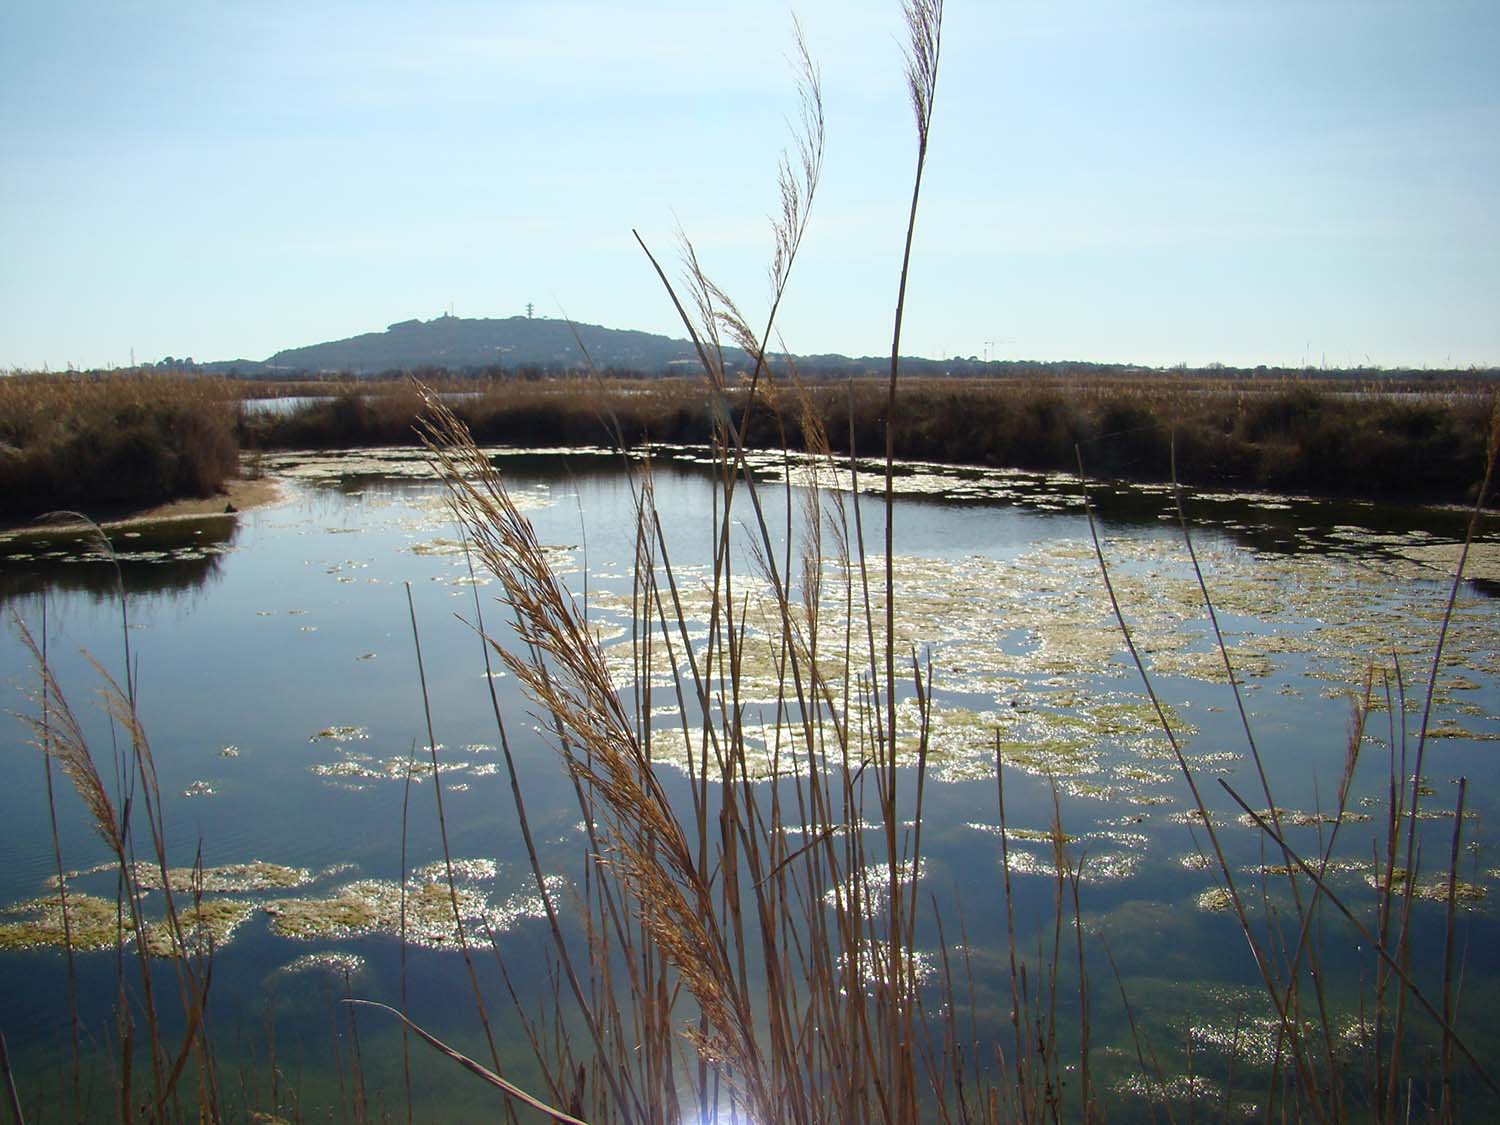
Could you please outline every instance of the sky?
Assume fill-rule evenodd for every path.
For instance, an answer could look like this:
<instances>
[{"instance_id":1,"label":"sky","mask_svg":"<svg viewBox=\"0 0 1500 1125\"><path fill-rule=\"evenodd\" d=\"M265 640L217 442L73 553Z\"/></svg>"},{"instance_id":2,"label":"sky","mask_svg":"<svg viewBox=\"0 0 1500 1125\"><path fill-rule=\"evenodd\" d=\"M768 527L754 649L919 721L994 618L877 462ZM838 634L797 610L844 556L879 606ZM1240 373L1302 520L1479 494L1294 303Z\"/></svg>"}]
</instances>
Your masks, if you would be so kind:
<instances>
[{"instance_id":1,"label":"sky","mask_svg":"<svg viewBox=\"0 0 1500 1125\"><path fill-rule=\"evenodd\" d=\"M0 6L0 370L119 366L166 357L264 359L276 350L359 334L410 318L539 315L682 336L683 328L631 230L670 266L685 233L710 277L758 324L767 309L777 162L797 121L793 11L778 4L691 0L510 2L18 0ZM1366 0L948 0L901 350L914 355L1175 365L1500 366L1500 3ZM898 2L811 0L795 12L821 76L828 137L823 173L778 324L782 346L796 353L887 354L917 143L904 79Z\"/></svg>"}]
</instances>

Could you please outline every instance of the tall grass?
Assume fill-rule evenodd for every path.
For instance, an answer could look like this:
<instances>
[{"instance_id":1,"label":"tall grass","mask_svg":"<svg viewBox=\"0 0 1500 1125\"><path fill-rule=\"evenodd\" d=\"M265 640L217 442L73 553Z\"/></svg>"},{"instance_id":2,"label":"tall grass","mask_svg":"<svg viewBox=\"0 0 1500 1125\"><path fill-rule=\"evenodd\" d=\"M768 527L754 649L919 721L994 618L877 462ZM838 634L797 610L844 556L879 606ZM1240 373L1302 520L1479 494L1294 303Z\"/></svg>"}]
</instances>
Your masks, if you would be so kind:
<instances>
[{"instance_id":1,"label":"tall grass","mask_svg":"<svg viewBox=\"0 0 1500 1125\"><path fill-rule=\"evenodd\" d=\"M1493 388L1479 383L1434 391L1311 376L1285 380L1214 379L1168 372L1125 378L1088 375L1064 378L909 378L902 372L901 423L890 437L899 459L1049 471L1072 471L1077 447L1085 449L1091 472L1102 477L1168 482L1175 452L1177 478L1182 484L1382 499L1471 499L1477 486ZM656 443L708 444L714 436L717 411L726 411L748 448L815 450L814 429L834 453L878 456L885 448L890 376L805 381L803 406L780 416L754 406L748 385L773 373L778 384L794 379L782 357L761 368L732 371L723 389L680 376L626 379L576 374L548 381L513 380L448 382L448 405L480 444L551 447L621 442L630 447ZM285 414L247 415L240 440L255 448L330 448L407 443L423 405L407 381L324 385L320 400Z\"/></svg>"},{"instance_id":2,"label":"tall grass","mask_svg":"<svg viewBox=\"0 0 1500 1125\"><path fill-rule=\"evenodd\" d=\"M929 1066L946 1073L922 1007L916 946L926 728L897 730L897 682L925 702L931 674L895 652L891 618L866 565L865 527L839 494L815 490L801 538L778 526L745 457L744 427L756 411L780 418L783 390L767 386L766 349L816 190L824 140L817 69L802 52L802 127L794 157L783 164L768 321L757 333L684 244L686 294L681 295L647 248L701 360L713 410L717 491L706 636L693 636L648 472L636 478L634 688L622 694L582 608L558 580L534 532L458 419L437 399L430 400L427 440L479 562L501 582L519 645L492 644L550 723L576 791L595 857L585 899L589 986L583 988L567 941L558 941L585 1038L541 1053L552 1098L589 1090L591 1120L673 1120L736 1106L752 1120L913 1121L929 1107ZM910 253L939 59L941 3L909 4L909 78L919 137L907 246ZM768 764L752 751L743 663L757 645L776 670ZM678 738L689 748L690 808L679 808L657 774L655 743ZM727 340L755 358L740 416L732 416L722 348ZM656 726L653 672L657 647L678 672L667 692L674 728ZM769 591L770 620L746 621L742 603L751 582ZM916 743L915 792L902 793L901 739ZM887 489L884 571L893 569L892 504ZM905 298L904 262L896 302L896 344ZM537 891L550 897L543 871L534 866ZM746 549L756 561L753 576L740 571Z\"/></svg>"},{"instance_id":3,"label":"tall grass","mask_svg":"<svg viewBox=\"0 0 1500 1125\"><path fill-rule=\"evenodd\" d=\"M122 373L103 375L16 375L0 379L0 519L27 519L52 510L69 509L101 517L127 507L140 507L183 496L210 496L238 473L237 394L219 379Z\"/></svg>"},{"instance_id":4,"label":"tall grass","mask_svg":"<svg viewBox=\"0 0 1500 1125\"><path fill-rule=\"evenodd\" d=\"M861 507L823 484L836 472L860 473L857 456L836 457L811 393L794 379L772 381L765 349L816 186L823 123L815 71L804 55L804 133L783 176L769 321L758 334L685 246L685 296L650 256L699 354L714 422L715 513L704 617L690 619L647 467L633 476L637 506L632 673L617 684L584 608L562 584L530 525L454 410L430 397L425 436L478 562L500 582L514 637L484 636L548 721L576 792L592 856L580 900L586 943L581 952L553 925L577 1038L532 1036L552 1101L597 1121L712 1119L731 1109L754 1121L1042 1120L1066 1111L1058 1009L1065 922L1081 942L1078 872L1055 823L1056 913L1040 977L1012 959L1016 1044L992 1068L989 1052L957 1023L952 962L940 920L919 895L932 669L896 645L893 425L886 428L882 544L870 550ZM910 254L937 75L942 5L908 5L909 76L919 142L905 252ZM746 462L747 432L756 425L785 433L792 424L816 459L807 494L769 496ZM658 774L661 742L688 748L688 799L674 800ZM726 340L754 357L745 393L736 404L720 348ZM1082 1099L1067 1110L1092 1116L1085 979L1080 980ZM907 266L902 260L885 416L893 419ZM774 700L754 703L745 665L762 657L774 668ZM768 714L765 754L754 746L753 713ZM535 885L556 918L544 872L531 850ZM751 588L764 594L765 616L748 615ZM524 829L527 808L513 773L514 800ZM897 707L898 698L917 703L914 724ZM673 673L657 687L659 653ZM938 927L937 957L920 952ZM663 708L675 717L667 728L651 717Z\"/></svg>"},{"instance_id":5,"label":"tall grass","mask_svg":"<svg viewBox=\"0 0 1500 1125\"><path fill-rule=\"evenodd\" d=\"M1220 842L1221 830L1157 693L1146 661L1135 643L1125 608L1117 598L1092 509L1088 521L1111 608L1193 801L1195 815L1208 839L1207 866L1217 875L1264 989L1275 1025L1275 1062L1264 1097L1267 1120L1278 1113L1327 1122L1368 1114L1375 1120L1458 1120L1457 1082L1461 1058L1467 1088L1500 1099L1500 1082L1458 1033L1454 956L1460 851L1467 781L1460 777L1447 864L1437 877L1445 908L1443 954L1436 971L1414 963L1411 949L1421 921L1412 910L1421 880L1421 794L1431 712L1449 627L1469 550L1489 495L1500 447L1499 405L1488 420L1484 469L1433 649L1416 731L1409 730L1403 673L1399 663L1384 672L1372 664L1354 701L1334 810L1310 850L1292 843L1292 827L1283 821L1194 545L1181 489L1177 488L1177 511L1183 540L1242 726L1246 753L1265 804L1260 810L1223 777L1217 782L1283 861L1279 868L1263 868L1259 885L1247 886ZM1369 879L1377 894L1370 916L1362 917L1329 883L1372 710L1381 702L1391 719L1388 795ZM1361 965L1374 990L1362 989L1352 1053L1348 1049L1347 1017L1328 998L1329 970L1347 972L1350 961ZM1422 1035L1416 1025L1419 1012L1436 1029L1442 1047L1436 1069L1406 1057ZM1323 940L1331 913L1340 918L1359 945L1330 952ZM1272 875L1285 879L1284 914L1268 888ZM1384 682L1385 700L1376 699L1375 683Z\"/></svg>"},{"instance_id":6,"label":"tall grass","mask_svg":"<svg viewBox=\"0 0 1500 1125\"><path fill-rule=\"evenodd\" d=\"M1158 388L1071 398L1032 389L976 395L971 385L905 390L898 355L908 259L901 261L888 380L830 392L772 372L765 349L816 180L809 177L778 227L770 323L758 334L685 245L685 297L650 256L701 358L718 482L706 622L689 619L647 467L638 473L632 669L622 682L612 673L581 604L568 590L458 412L429 397L425 437L477 559L500 582L514 633L483 635L549 723L590 839L581 952L554 926L555 949L571 988L558 1022L578 1036L532 1036L552 1101L594 1120L711 1118L730 1106L754 1121L1089 1120L1109 1116L1109 1100L1093 1081L1090 973L1081 892L1085 859L1070 855L1059 811L1050 830L1055 892L1051 926L1028 957L1012 905L1002 763L996 756L1012 1037L1008 1046L960 1026L971 950L949 948L942 914L919 895L932 673L918 653L897 651L893 477L898 452L941 457L976 429L975 460L991 425L1013 427L1004 450L1030 440L1041 468L1065 446L1123 472L1160 452L1170 473L1236 474L1214 457L1263 457L1255 484L1303 480L1318 457L1336 457L1352 471L1373 471L1324 418L1339 413L1378 450L1387 431L1426 437L1446 433L1441 410L1402 401L1334 407L1297 385L1188 407L1163 405ZM1202 572L1199 583L1234 693L1265 813L1229 791L1282 859L1281 874L1248 886L1220 839L1222 823L1181 747L1110 585L1109 599L1180 768L1276 1028L1275 1060L1258 1095L1266 1118L1330 1120L1415 1113L1454 1120L1460 1063L1468 1068L1465 1088L1500 1092L1455 1025L1453 950L1462 796L1446 870L1448 951L1435 983L1410 963L1419 822L1415 785L1403 735L1392 741L1392 793L1372 927L1328 883L1374 696L1369 683L1353 713L1332 825L1310 854L1283 824ZM909 6L911 84L919 147L905 250L911 250L940 46L941 6ZM1325 945L1334 911L1358 934L1374 985L1352 1060L1340 1008L1326 988L1333 955ZM775 508L745 461L755 434L813 453L813 476L800 502L788 485ZM884 449L884 526L871 552L860 507L821 483L837 470L859 479L860 456ZM743 672L754 646L764 646L776 671L766 756L748 738L753 690ZM1171 1082L1124 994L1141 1074L1171 1115ZM689 801L674 801L661 781L655 747L666 739L689 749ZM1418 1017L1431 1020L1443 1045L1437 1073L1406 1056ZM752 356L738 395L722 359L721 338ZM1471 491L1478 517L1489 481L1474 483L1472 457L1445 480ZM1171 440L1194 408L1215 440ZM802 168L816 170L821 137L801 142ZM661 690L675 721L670 732L652 720ZM536 888L547 898L544 870L531 852ZM1100 571L1109 586L1108 556L1096 533ZM1078 1026L1064 1032L1060 1010L1072 1007ZM1236 1106L1232 1068L1222 1113ZM526 801L513 777L514 802L524 822ZM1276 896L1269 879L1285 879L1285 906ZM658 652L672 673L657 687ZM1183 542L1197 567L1185 512ZM625 427L602 414L618 440Z\"/></svg>"},{"instance_id":7,"label":"tall grass","mask_svg":"<svg viewBox=\"0 0 1500 1125\"><path fill-rule=\"evenodd\" d=\"M202 1114L218 1117L221 1098L206 1019L213 950L212 929L203 912L201 866L196 862L184 896L180 872L169 870L161 793L150 743L139 716L131 651L129 609L116 564L117 592L124 648L122 677L117 679L95 662L106 710L116 736L104 770L55 677L49 657L44 608L40 642L20 619L13 621L38 675L37 714L26 719L46 765L49 806L54 800L52 773L54 764L70 782L108 852L117 876L112 945L115 964L115 1106L121 1119L175 1120ZM86 1094L81 1075L81 1050L74 959L74 910L56 830L56 809L51 805L58 897L46 910L60 919L67 961L72 1057L71 1084L65 1092L61 1113L81 1121L102 1111ZM170 966L166 981L176 992L162 995L161 962ZM149 909L146 901L153 890L160 890L161 905ZM111 555L108 541L95 525L101 550Z\"/></svg>"}]
</instances>

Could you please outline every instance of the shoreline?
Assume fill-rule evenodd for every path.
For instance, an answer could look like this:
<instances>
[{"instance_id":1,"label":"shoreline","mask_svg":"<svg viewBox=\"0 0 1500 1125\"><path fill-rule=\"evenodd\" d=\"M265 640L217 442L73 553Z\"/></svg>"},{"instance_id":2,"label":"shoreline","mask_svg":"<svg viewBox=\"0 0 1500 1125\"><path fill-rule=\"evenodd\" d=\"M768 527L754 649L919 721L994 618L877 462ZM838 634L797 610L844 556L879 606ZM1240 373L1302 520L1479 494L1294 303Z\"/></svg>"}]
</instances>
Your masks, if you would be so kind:
<instances>
[{"instance_id":1,"label":"shoreline","mask_svg":"<svg viewBox=\"0 0 1500 1125\"><path fill-rule=\"evenodd\" d=\"M106 530L131 527L143 524L192 520L245 512L271 505L281 499L285 490L280 483L267 475L252 479L231 479L212 496L179 498L141 509L131 509L97 520L98 526ZM76 520L51 521L34 519L22 522L0 522L0 536L10 537L82 530L90 525Z\"/></svg>"}]
</instances>

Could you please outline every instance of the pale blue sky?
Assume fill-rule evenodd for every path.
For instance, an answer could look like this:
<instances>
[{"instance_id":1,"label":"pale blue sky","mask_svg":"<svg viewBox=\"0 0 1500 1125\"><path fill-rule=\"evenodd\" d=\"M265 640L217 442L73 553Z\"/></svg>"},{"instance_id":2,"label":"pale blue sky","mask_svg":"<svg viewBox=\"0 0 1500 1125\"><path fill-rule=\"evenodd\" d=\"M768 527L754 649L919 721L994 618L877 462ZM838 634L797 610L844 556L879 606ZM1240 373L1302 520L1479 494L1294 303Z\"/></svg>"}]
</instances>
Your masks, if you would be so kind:
<instances>
[{"instance_id":1,"label":"pale blue sky","mask_svg":"<svg viewBox=\"0 0 1500 1125\"><path fill-rule=\"evenodd\" d=\"M512 316L534 301L539 314L682 335L630 229L671 258L679 222L712 275L756 321L765 306L776 162L795 112L789 8L739 0L637 0L633 3L146 2L9 0L0 15L0 367L125 365L130 359L248 357L436 315ZM929 166L918 230L904 350L912 354L1199 364L1500 365L1500 3L1181 0L1058 3L949 1ZM867 354L886 350L915 143L901 70L899 5L869 0L818 0L797 10L823 75L828 132L826 172L780 327L792 351Z\"/></svg>"}]
</instances>

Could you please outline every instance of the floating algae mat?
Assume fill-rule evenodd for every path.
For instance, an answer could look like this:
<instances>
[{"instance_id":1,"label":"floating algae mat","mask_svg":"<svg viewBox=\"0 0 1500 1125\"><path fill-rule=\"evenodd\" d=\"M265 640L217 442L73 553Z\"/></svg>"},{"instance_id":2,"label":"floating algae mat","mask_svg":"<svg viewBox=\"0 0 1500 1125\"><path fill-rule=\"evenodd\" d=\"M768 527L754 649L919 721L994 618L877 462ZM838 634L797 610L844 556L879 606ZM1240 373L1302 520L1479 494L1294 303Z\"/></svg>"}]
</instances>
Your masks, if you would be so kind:
<instances>
[{"instance_id":1,"label":"floating algae mat","mask_svg":"<svg viewBox=\"0 0 1500 1125\"><path fill-rule=\"evenodd\" d=\"M379 934L404 938L408 943L433 948L458 948L463 935L468 941L488 944L494 936L512 929L524 919L542 917L545 909L540 894L520 891L496 903L478 883L493 878L493 868L463 864L456 866L451 886L442 871L429 867L407 886L405 896L399 883L379 880L361 880L346 884L325 898L276 899L261 907L270 916L272 930L280 936L303 940L331 940ZM557 895L566 882L556 876L548 881L548 894Z\"/></svg>"},{"instance_id":2,"label":"floating algae mat","mask_svg":"<svg viewBox=\"0 0 1500 1125\"><path fill-rule=\"evenodd\" d=\"M69 938L75 949L81 951L112 949L121 933L128 940L134 930L128 914L121 917L114 900L83 894L70 894L65 899L61 895L32 899L0 910L0 950L61 948Z\"/></svg>"},{"instance_id":3,"label":"floating algae mat","mask_svg":"<svg viewBox=\"0 0 1500 1125\"><path fill-rule=\"evenodd\" d=\"M129 945L137 934L128 909L118 910L115 899L73 892L23 902L0 912L0 950L62 948L68 941L77 952L110 950L118 943ZM215 897L194 902L191 898L177 902L178 929L176 936L164 918L145 922L143 944L153 956L169 957L180 947L191 953L204 953L227 944L236 930L257 909L252 902Z\"/></svg>"},{"instance_id":4,"label":"floating algae mat","mask_svg":"<svg viewBox=\"0 0 1500 1125\"><path fill-rule=\"evenodd\" d=\"M168 869L166 881L172 888L177 916L176 936L164 916L161 869L145 863L136 864L135 878L142 892L143 909L150 912L143 929L145 948L155 956L172 956L179 945L194 954L225 948L239 928L259 914L267 917L273 934L299 940L336 940L373 935L405 936L408 943L435 948L457 948L459 922L479 940L484 941L544 912L541 896L523 889L496 901L492 891L499 869L494 859L465 858L431 863L412 871L404 896L399 882L374 879L347 881L322 895L266 898L265 894L305 888L342 873L338 867L316 876L307 869L257 862L192 869ZM118 911L115 899L73 890L74 882L104 876L115 869L109 864L67 875L67 895L55 893L0 909L0 950L59 948L70 940L74 951L114 949L117 939L127 944L137 935L128 904ZM549 895L564 891L567 880L554 875L547 880Z\"/></svg>"},{"instance_id":5,"label":"floating algae mat","mask_svg":"<svg viewBox=\"0 0 1500 1125\"><path fill-rule=\"evenodd\" d=\"M1025 770L1078 777L1103 773L1106 752L1121 749L1174 764L1156 709L1145 698L1108 601L1092 546L1076 540L1032 543L1012 557L903 557L896 560L897 651L930 654L935 692L929 749L939 774L956 780L993 771L997 739L1003 759ZM1424 589L1420 597L1394 595L1389 568L1341 557L1251 554L1219 545L1197 551L1222 626L1223 652L1209 625L1198 578L1175 539L1133 537L1107 546L1112 579L1136 644L1153 676L1226 687L1230 673L1250 691L1270 685L1291 696L1303 693L1280 679L1289 660L1297 663L1302 678L1352 692L1375 655L1416 665L1435 645L1446 607L1441 589ZM790 660L833 690L865 672L860 655L869 650L862 617L852 623L837 612L858 575L854 566L826 564L823 576L824 603L813 631L803 606L791 606L793 643L782 643L781 610L761 580L738 584L733 608L745 630L737 653L741 701L771 714L790 697ZM661 636L661 617L639 613L604 653L617 689L649 682L658 693L717 671L707 637L714 599L705 575L679 574L680 593ZM1493 604L1469 590L1455 607L1432 702L1442 717L1430 737L1485 740L1500 736L1495 712L1464 700L1477 681L1500 677L1500 647L1493 642ZM867 559L875 651L884 649L883 560ZM1174 736L1189 742L1196 727L1169 705L1163 711ZM623 617L633 609L624 598L594 598L592 612ZM985 699L982 709L952 706L956 697ZM1145 782L1158 774L1126 771L1116 780ZM903 728L913 730L915 710L905 705ZM754 770L765 773L769 755L760 752Z\"/></svg>"},{"instance_id":6,"label":"floating algae mat","mask_svg":"<svg viewBox=\"0 0 1500 1125\"><path fill-rule=\"evenodd\" d=\"M248 892L301 887L313 881L313 875L307 868L293 867L260 861L199 868L171 868L166 871L166 881L175 894L230 892ZM135 866L134 878L142 888L161 891L163 883L160 866L138 861Z\"/></svg>"}]
</instances>

